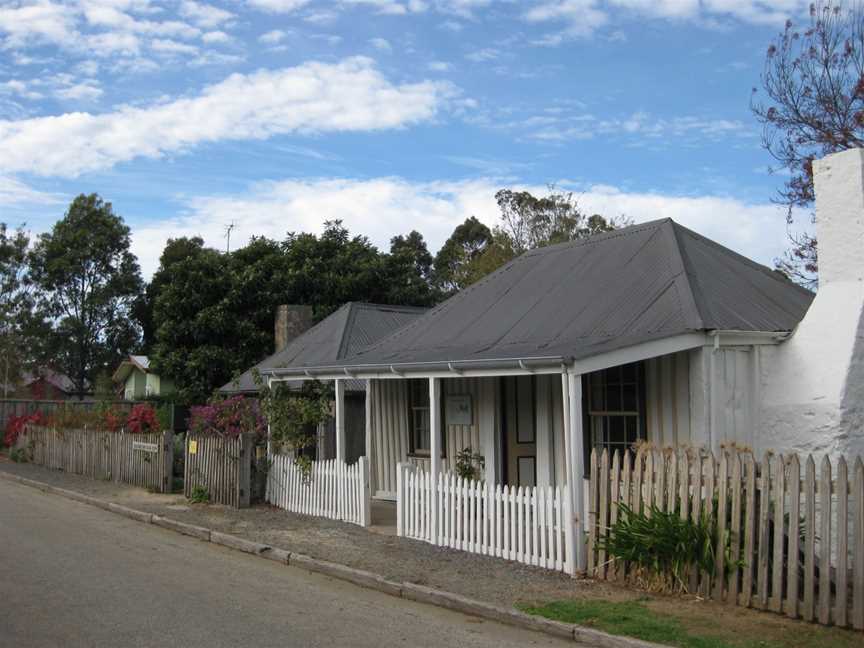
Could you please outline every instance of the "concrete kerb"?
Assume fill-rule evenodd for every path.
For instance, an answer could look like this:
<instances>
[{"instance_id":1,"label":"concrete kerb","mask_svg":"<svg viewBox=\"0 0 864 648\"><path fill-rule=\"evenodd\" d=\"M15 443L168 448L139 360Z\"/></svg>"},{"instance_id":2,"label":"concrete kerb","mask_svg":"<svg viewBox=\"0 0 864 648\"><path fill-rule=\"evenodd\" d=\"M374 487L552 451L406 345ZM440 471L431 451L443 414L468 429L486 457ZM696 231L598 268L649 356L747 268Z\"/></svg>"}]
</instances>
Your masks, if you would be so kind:
<instances>
[{"instance_id":1,"label":"concrete kerb","mask_svg":"<svg viewBox=\"0 0 864 648\"><path fill-rule=\"evenodd\" d=\"M461 596L457 594L412 583L399 583L385 579L380 575L273 547L202 527L181 522L161 516L140 511L65 489L0 471L0 478L18 482L45 492L55 494L125 516L136 521L153 524L169 530L286 565L322 574L394 596L449 609L462 613L603 648L669 648L662 645L607 633L582 626L558 622Z\"/></svg>"}]
</instances>

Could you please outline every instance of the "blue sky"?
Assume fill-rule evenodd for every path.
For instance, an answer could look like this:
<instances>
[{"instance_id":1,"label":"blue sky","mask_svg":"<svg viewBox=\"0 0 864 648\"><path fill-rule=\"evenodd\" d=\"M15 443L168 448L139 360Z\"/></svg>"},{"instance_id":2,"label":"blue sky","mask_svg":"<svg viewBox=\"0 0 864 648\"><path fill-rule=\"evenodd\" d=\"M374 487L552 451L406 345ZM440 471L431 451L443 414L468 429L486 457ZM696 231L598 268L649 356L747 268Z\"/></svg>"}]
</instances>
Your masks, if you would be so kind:
<instances>
[{"instance_id":1,"label":"blue sky","mask_svg":"<svg viewBox=\"0 0 864 648\"><path fill-rule=\"evenodd\" d=\"M211 245L224 246L224 226L234 222L233 246L254 235L281 237L289 230L317 231L325 219L342 218L353 232L364 233L383 248L392 235L418 228L435 251L458 222L473 214L493 225L497 216L493 193L504 186L542 191L549 182L575 192L584 209L640 221L668 216L767 264L786 247L783 212L769 202L784 177L767 173L770 162L748 108L751 88L758 85L766 47L788 18L804 23L807 2L742 0L213 0L0 0L0 222L26 222L35 233L50 227L76 193L97 191L132 225L134 246L146 275L155 269L163 243L170 236L201 234Z\"/></svg>"}]
</instances>

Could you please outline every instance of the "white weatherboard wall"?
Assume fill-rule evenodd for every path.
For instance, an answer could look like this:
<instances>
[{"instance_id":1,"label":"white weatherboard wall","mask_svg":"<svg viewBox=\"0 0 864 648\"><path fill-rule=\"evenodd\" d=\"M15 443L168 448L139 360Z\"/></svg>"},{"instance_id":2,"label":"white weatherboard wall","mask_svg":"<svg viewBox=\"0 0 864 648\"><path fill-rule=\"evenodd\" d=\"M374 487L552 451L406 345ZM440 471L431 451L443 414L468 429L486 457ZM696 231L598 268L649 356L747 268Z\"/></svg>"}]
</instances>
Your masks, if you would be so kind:
<instances>
[{"instance_id":1,"label":"white weatherboard wall","mask_svg":"<svg viewBox=\"0 0 864 648\"><path fill-rule=\"evenodd\" d=\"M819 247L819 289L812 305L790 339L777 347L763 350L761 362L762 400L760 423L760 446L784 451L854 455L864 453L864 321L861 314L864 301L864 150L856 149L834 154L813 163L816 198L816 229Z\"/></svg>"}]
</instances>

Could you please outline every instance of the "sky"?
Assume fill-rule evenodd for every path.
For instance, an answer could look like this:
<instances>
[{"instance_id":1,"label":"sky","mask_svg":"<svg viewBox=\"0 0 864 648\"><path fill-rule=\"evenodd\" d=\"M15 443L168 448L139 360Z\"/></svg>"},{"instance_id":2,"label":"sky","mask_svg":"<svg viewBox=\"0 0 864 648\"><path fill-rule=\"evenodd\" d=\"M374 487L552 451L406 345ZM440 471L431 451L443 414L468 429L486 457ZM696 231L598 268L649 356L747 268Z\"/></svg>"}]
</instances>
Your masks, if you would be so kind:
<instances>
[{"instance_id":1,"label":"sky","mask_svg":"<svg viewBox=\"0 0 864 648\"><path fill-rule=\"evenodd\" d=\"M643 221L668 217L769 266L788 245L784 210L771 202L784 179L761 146L762 131L750 113L751 90L758 86L767 48L787 20L806 24L807 0L27 0L0 0L0 221L39 233L52 227L76 194L98 192L128 222L144 276L152 274L167 238L200 234L212 247L226 247L225 229L232 223L231 248L259 235L281 239L290 231L320 231L325 220L341 219L352 233L363 234L384 250L392 236L417 229L435 252L459 223L472 214L492 226L499 217L493 194L500 188L572 191L583 211Z\"/></svg>"}]
</instances>

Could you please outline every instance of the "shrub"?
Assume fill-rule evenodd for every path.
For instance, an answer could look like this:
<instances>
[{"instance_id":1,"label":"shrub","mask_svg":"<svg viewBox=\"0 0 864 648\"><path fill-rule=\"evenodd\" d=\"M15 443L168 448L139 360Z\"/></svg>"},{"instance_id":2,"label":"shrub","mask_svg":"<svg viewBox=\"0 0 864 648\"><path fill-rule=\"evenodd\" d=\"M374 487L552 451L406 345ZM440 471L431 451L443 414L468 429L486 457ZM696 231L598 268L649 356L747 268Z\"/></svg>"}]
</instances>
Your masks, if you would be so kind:
<instances>
[{"instance_id":1,"label":"shrub","mask_svg":"<svg viewBox=\"0 0 864 648\"><path fill-rule=\"evenodd\" d=\"M39 411L31 414L19 416L13 416L8 419L3 440L3 444L9 447L13 446L28 424L41 425L49 424L46 416Z\"/></svg>"},{"instance_id":2,"label":"shrub","mask_svg":"<svg viewBox=\"0 0 864 648\"><path fill-rule=\"evenodd\" d=\"M266 423L263 417L257 400L240 395L222 399L217 398L210 401L207 405L192 407L188 423L190 432L197 434L213 434L231 437L246 433L253 433L259 438L264 438L266 434Z\"/></svg>"},{"instance_id":3,"label":"shrub","mask_svg":"<svg viewBox=\"0 0 864 648\"><path fill-rule=\"evenodd\" d=\"M191 492L189 498L190 502L195 503L208 503L210 498L208 490L204 487L199 485L194 487Z\"/></svg>"},{"instance_id":4,"label":"shrub","mask_svg":"<svg viewBox=\"0 0 864 648\"><path fill-rule=\"evenodd\" d=\"M133 407L127 419L126 423L128 431L132 433L147 433L159 431L159 422L154 409L151 405L144 403L139 403Z\"/></svg>"},{"instance_id":5,"label":"shrub","mask_svg":"<svg viewBox=\"0 0 864 648\"><path fill-rule=\"evenodd\" d=\"M473 451L471 447L467 447L457 453L454 469L457 475L462 478L469 480L477 481L482 478L485 465L485 460L482 455Z\"/></svg>"},{"instance_id":6,"label":"shrub","mask_svg":"<svg viewBox=\"0 0 864 648\"><path fill-rule=\"evenodd\" d=\"M681 519L677 511L665 512L652 505L647 512L635 512L625 504L619 504L617 521L609 530L608 534L598 540L598 545L615 558L629 562L635 569L635 577L648 589L659 591L687 591L687 579L690 568L714 574L716 567L717 526L714 517L704 516L697 522ZM726 567L730 569L737 564L727 554ZM728 533L723 545L728 553L729 541Z\"/></svg>"}]
</instances>

